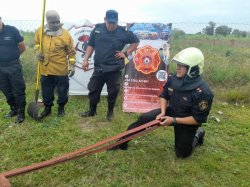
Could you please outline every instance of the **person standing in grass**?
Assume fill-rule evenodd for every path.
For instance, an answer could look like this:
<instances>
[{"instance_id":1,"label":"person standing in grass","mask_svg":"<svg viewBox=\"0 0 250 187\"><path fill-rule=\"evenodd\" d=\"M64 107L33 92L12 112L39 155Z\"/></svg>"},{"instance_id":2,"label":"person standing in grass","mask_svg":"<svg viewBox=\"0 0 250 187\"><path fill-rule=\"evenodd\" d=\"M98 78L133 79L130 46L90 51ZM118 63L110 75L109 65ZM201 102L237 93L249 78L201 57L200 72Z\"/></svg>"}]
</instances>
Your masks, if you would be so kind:
<instances>
[{"instance_id":1,"label":"person standing in grass","mask_svg":"<svg viewBox=\"0 0 250 187\"><path fill-rule=\"evenodd\" d=\"M0 16L0 88L6 98L7 102L10 107L10 112L4 118L9 118L17 116L16 123L22 123L25 119L26 94L25 92L26 88L25 82L23 77L23 73L22 66L20 62L20 55L24 52L26 48L24 43L24 39L21 35L19 31L15 26L5 25L2 20Z\"/></svg>"},{"instance_id":2,"label":"person standing in grass","mask_svg":"<svg viewBox=\"0 0 250 187\"><path fill-rule=\"evenodd\" d=\"M64 107L68 100L69 79L68 76L74 76L75 53L76 54L73 44L73 39L67 30L65 30L60 22L60 17L57 11L53 10L48 10L46 13L46 19L47 23L44 28L44 33L42 43L43 47L42 52L37 53L37 57L40 64L41 84L42 94L43 100L45 107L44 111L41 113L40 118L41 119L51 114L51 109L53 105L55 88L56 90L57 88L58 98L57 102L58 106L58 116L61 117L65 115ZM42 36L40 35L41 31L39 27L35 34L35 50L39 51L40 40Z\"/></svg>"},{"instance_id":3,"label":"person standing in grass","mask_svg":"<svg viewBox=\"0 0 250 187\"><path fill-rule=\"evenodd\" d=\"M100 100L100 95L103 87L105 83L107 84L108 98L107 96L108 103L107 120L111 121L113 117L113 111L115 104L120 88L120 83L121 71L125 65L124 59L134 51L137 47L139 43L139 39L131 31L127 31L122 27L118 25L118 12L114 10L108 10L104 19L105 23L100 24L96 24L94 29L91 33L82 67L84 71L87 71L89 67L89 59L95 50L94 63L94 71L91 78L88 84L89 94L88 93L89 101L89 110L85 112L81 112L80 115L82 117L96 116L96 107ZM127 52L121 52L126 44L130 44L126 51Z\"/></svg>"},{"instance_id":4,"label":"person standing in grass","mask_svg":"<svg viewBox=\"0 0 250 187\"><path fill-rule=\"evenodd\" d=\"M161 121L159 125L166 126L173 126L175 137L175 153L178 158L185 158L191 155L195 147L203 144L205 132L200 126L206 122L211 108L214 95L208 86L203 80L200 75L203 73L204 57L202 53L198 48L190 47L179 52L172 60L177 65L176 72L173 76L170 76L167 82L164 86L163 91L160 95L160 108L148 112L140 116L137 121L133 122L128 128L127 130L132 129L156 119ZM128 146L128 142L126 142L109 149L112 150L119 150L117 149L127 150Z\"/></svg>"}]
</instances>

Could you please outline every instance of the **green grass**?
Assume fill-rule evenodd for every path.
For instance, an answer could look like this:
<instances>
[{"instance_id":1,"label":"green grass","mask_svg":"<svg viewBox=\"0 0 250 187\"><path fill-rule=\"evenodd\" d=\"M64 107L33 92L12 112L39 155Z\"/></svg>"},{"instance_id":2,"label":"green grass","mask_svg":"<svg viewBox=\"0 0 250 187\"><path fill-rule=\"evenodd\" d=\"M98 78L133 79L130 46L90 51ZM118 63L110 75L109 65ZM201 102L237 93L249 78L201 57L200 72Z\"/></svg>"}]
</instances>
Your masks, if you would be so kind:
<instances>
[{"instance_id":1,"label":"green grass","mask_svg":"<svg viewBox=\"0 0 250 187\"><path fill-rule=\"evenodd\" d=\"M130 142L129 151L105 152L99 153L75 160L49 168L17 177L11 178L11 183L15 186L106 186L224 186L249 186L250 160L249 156L250 146L249 115L250 109L249 105L242 105L236 106L232 104L225 104L217 101L213 106L211 114L218 117L221 121L219 124L211 119L204 126L206 133L206 137L204 146L197 148L194 153L190 158L184 160L176 158L174 152L174 141L173 130L171 127L165 128L160 128L148 134L138 138ZM54 106L52 115L42 122L37 122L28 116L24 124L20 126L14 124L14 119L8 120L2 118L0 125L0 148L1 152L0 157L0 171L2 172L44 161L87 146L122 132L127 128L128 124L135 120L139 114L122 113L121 108L121 98L119 97L117 105L115 109L115 118L111 123L106 121L105 117L106 113L106 98L102 96L102 100L98 108L98 115L92 118L82 118L78 116L78 112L87 109L87 98L82 96L71 96L68 104L66 108L67 115L61 119L56 116L56 106ZM9 111L1 94L1 117ZM28 102L33 101L33 96L28 94ZM28 93L32 93L33 87L28 86ZM221 110L223 114L217 114Z\"/></svg>"},{"instance_id":2,"label":"green grass","mask_svg":"<svg viewBox=\"0 0 250 187\"><path fill-rule=\"evenodd\" d=\"M171 57L181 49L191 46L200 48L204 53L206 61L204 77L215 93L214 102L208 122L203 126L206 131L205 144L196 149L192 156L186 159L176 159L174 151L174 136L172 127L158 129L132 141L128 151L104 152L99 153L75 160L49 168L16 177L10 179L13 186L35 187L54 186L58 187L79 186L149 186L168 186L172 187L187 186L197 187L204 186L229 187L250 186L250 145L250 117L249 94L250 90L249 39L239 39L219 37L206 37L198 35L186 35L172 40L171 49ZM102 97L98 107L98 115L92 118L80 118L78 112L86 110L88 106L88 100L86 96L70 96L69 102L66 106L66 116L62 118L57 118L57 105L53 106L53 114L41 122L35 121L27 115L23 125L14 124L15 119L4 119L3 117L9 110L4 97L0 92L0 173L47 160L85 147L125 131L128 125L136 119L139 114L131 113L123 113L121 107L123 102L120 95L118 99L115 110L115 116L113 122L107 122L106 115L107 106L106 97ZM34 83L36 62L30 39L27 43L29 48L26 53L22 56L25 78L27 82L27 104L34 100ZM217 117L221 120L220 124L214 121L211 116ZM172 63L170 69L174 68Z\"/></svg>"}]
</instances>

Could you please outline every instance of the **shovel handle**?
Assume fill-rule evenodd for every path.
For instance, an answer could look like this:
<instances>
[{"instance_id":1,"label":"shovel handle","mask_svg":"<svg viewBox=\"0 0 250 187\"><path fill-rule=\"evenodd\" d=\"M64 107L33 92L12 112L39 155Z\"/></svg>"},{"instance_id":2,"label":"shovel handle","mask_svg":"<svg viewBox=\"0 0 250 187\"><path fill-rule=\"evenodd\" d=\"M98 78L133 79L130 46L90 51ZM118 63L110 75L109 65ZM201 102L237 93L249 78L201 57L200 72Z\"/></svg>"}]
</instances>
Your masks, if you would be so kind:
<instances>
[{"instance_id":1,"label":"shovel handle","mask_svg":"<svg viewBox=\"0 0 250 187\"><path fill-rule=\"evenodd\" d=\"M44 27L44 22L45 12L46 4L46 0L43 0L42 18L41 26L40 35L40 39L39 52L42 53L43 51L43 43ZM35 101L37 104L39 92L39 88L40 74L40 62L38 62L37 65L37 69L36 82L36 86Z\"/></svg>"},{"instance_id":2,"label":"shovel handle","mask_svg":"<svg viewBox=\"0 0 250 187\"><path fill-rule=\"evenodd\" d=\"M35 102L37 103L38 102L39 90L36 90L35 95Z\"/></svg>"}]
</instances>

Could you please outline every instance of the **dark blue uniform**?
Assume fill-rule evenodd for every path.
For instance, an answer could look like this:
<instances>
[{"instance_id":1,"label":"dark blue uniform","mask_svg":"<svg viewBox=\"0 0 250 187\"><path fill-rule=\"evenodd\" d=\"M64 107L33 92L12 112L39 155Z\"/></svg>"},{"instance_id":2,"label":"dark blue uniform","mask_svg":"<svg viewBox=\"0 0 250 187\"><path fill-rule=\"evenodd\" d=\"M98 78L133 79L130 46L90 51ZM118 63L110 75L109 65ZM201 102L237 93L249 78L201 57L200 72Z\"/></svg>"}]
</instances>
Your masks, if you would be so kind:
<instances>
[{"instance_id":1,"label":"dark blue uniform","mask_svg":"<svg viewBox=\"0 0 250 187\"><path fill-rule=\"evenodd\" d=\"M3 25L3 29L0 33L0 88L1 90L4 94L6 96L7 102L10 106L17 109L20 108L24 108L26 104L25 94L25 90L26 88L23 76L22 67L20 63L19 64L20 51L19 53L18 43L22 42L24 40L17 29L15 27L7 25Z\"/></svg>"},{"instance_id":2,"label":"dark blue uniform","mask_svg":"<svg viewBox=\"0 0 250 187\"><path fill-rule=\"evenodd\" d=\"M195 78L201 80L197 82L197 85L191 89L183 90L175 90L171 78L165 85L163 91L160 96L168 101L169 105L166 111L166 116L177 117L185 117L192 116L200 125L192 125L176 124L174 125L175 141L175 146L176 156L183 158L187 157L191 155L193 148L197 145L194 145L195 135L198 128L203 123L207 121L207 117L212 106L213 94L205 82L199 77ZM128 130L135 128L148 122L156 119L156 116L161 113L161 109L156 109L144 114L139 117L137 121L131 124L128 128Z\"/></svg>"},{"instance_id":3,"label":"dark blue uniform","mask_svg":"<svg viewBox=\"0 0 250 187\"><path fill-rule=\"evenodd\" d=\"M113 109L118 94L120 89L120 81L121 69L125 67L124 59L116 59L115 57L116 51L120 51L124 48L126 44L137 43L140 41L131 31L126 31L122 26L118 26L116 30L112 31L108 31L106 28L105 23L101 24L97 24L94 29L91 33L88 45L95 49L94 62L94 71L92 76L88 85L89 93L90 106L95 108L100 99L100 95L103 87L105 83L107 84L108 94L108 105L109 109Z\"/></svg>"}]
</instances>

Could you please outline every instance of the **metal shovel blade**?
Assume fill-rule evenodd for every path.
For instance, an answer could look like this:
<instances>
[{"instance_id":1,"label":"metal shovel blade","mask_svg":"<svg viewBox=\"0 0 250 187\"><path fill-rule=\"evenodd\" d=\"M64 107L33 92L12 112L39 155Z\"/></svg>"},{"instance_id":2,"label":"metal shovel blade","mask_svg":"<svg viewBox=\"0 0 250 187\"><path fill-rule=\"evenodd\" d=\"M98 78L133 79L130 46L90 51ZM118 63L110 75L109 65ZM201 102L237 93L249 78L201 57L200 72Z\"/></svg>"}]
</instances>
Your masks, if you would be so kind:
<instances>
[{"instance_id":1,"label":"metal shovel blade","mask_svg":"<svg viewBox=\"0 0 250 187\"><path fill-rule=\"evenodd\" d=\"M44 107L44 106L43 102L39 101L35 102L31 102L28 106L27 111L30 117L34 118L36 120L40 120L39 115L39 109L43 107Z\"/></svg>"}]
</instances>

